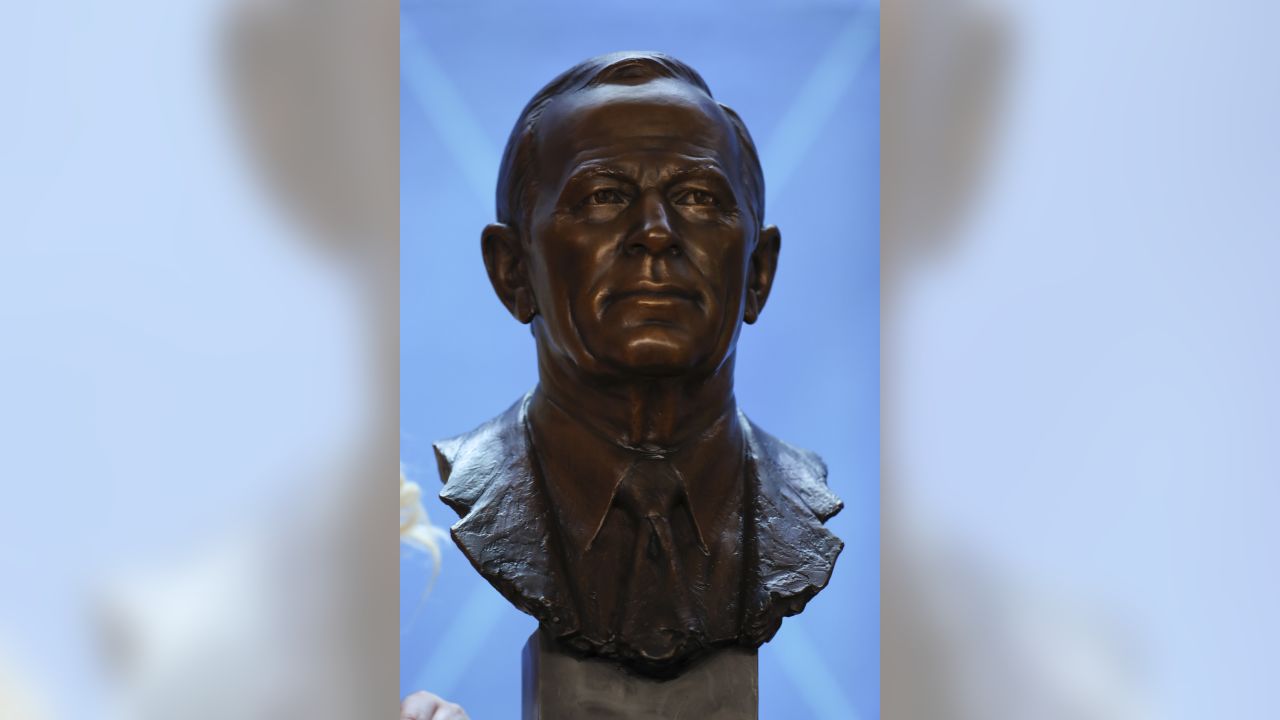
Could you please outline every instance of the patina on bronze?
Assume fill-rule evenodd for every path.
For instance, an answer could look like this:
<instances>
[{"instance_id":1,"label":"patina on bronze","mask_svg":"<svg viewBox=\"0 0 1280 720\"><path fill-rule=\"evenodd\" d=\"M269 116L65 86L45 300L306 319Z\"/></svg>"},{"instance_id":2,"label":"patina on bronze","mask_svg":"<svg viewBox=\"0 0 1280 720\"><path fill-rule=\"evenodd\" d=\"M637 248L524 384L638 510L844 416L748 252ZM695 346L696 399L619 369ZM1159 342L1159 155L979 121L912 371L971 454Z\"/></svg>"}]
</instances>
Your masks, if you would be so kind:
<instances>
[{"instance_id":1,"label":"patina on bronze","mask_svg":"<svg viewBox=\"0 0 1280 720\"><path fill-rule=\"evenodd\" d=\"M738 410L734 395L735 350L742 324L757 322L769 296L779 256L780 231L764 222L764 182L754 143L737 113L717 102L694 69L666 55L645 52L602 55L571 68L540 91L521 113L506 147L497 188L497 221L482 233L483 259L496 294L516 319L533 327L540 383L506 412L471 432L436 444L445 501L461 515L451 535L479 572L516 606L539 620L542 631L568 652L612 660L637 673L669 678L695 659L717 648L756 649L827 584L843 543L822 525L843 506L826 485L826 468L819 457L768 435Z\"/></svg>"}]
</instances>

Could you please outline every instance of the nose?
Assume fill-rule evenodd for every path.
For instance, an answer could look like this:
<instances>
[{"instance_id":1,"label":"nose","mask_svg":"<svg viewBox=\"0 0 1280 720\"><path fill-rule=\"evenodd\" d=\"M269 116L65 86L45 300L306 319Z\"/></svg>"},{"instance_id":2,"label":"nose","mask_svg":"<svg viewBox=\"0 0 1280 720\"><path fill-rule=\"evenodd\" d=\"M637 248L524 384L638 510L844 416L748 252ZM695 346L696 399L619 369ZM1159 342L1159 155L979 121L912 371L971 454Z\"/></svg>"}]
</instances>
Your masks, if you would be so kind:
<instances>
[{"instance_id":1,"label":"nose","mask_svg":"<svg viewBox=\"0 0 1280 720\"><path fill-rule=\"evenodd\" d=\"M643 194L639 203L641 214L639 222L626 243L626 249L629 254L647 254L655 256L666 255L678 255L682 252L677 234L673 228L662 195L654 190Z\"/></svg>"}]
</instances>

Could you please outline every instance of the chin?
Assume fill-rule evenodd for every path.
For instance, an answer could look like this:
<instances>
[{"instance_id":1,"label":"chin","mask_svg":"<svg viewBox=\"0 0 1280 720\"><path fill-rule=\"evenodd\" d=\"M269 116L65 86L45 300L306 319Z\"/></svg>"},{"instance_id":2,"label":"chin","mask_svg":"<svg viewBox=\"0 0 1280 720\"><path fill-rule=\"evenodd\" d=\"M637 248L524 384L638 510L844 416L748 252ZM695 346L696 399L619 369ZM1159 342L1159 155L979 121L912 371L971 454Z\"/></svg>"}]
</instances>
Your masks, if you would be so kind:
<instances>
[{"instance_id":1,"label":"chin","mask_svg":"<svg viewBox=\"0 0 1280 720\"><path fill-rule=\"evenodd\" d=\"M612 353L614 364L625 372L654 377L668 377L686 375L694 371L698 365L699 355L685 337L672 337L683 333L667 333L660 329L649 329L650 331L626 340Z\"/></svg>"}]
</instances>

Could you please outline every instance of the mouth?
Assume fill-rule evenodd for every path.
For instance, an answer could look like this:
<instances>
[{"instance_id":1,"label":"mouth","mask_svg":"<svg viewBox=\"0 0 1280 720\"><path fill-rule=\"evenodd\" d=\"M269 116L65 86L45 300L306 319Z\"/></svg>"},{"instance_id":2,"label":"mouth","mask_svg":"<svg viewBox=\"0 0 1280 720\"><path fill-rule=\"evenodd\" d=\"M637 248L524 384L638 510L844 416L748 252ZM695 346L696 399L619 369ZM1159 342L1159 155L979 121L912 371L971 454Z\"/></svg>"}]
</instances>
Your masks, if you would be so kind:
<instances>
[{"instance_id":1,"label":"mouth","mask_svg":"<svg viewBox=\"0 0 1280 720\"><path fill-rule=\"evenodd\" d=\"M675 285L654 283L642 283L625 290L609 293L605 299L604 307L625 301L644 306L666 306L674 303L685 302L700 304L700 297L697 293Z\"/></svg>"}]
</instances>

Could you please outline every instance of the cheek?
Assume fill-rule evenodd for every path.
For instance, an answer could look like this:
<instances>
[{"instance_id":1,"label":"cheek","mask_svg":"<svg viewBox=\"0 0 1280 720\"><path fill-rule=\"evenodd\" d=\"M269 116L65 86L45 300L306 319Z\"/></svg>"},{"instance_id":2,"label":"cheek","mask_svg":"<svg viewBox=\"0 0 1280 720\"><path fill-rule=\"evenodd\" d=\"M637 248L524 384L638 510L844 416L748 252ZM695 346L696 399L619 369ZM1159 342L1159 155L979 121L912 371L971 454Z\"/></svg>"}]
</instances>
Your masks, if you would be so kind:
<instances>
[{"instance_id":1,"label":"cheek","mask_svg":"<svg viewBox=\"0 0 1280 720\"><path fill-rule=\"evenodd\" d=\"M537 292L549 302L559 305L573 304L588 300L592 291L606 274L614 259L616 242L610 238L612 234L596 226L589 233L571 224L558 225L552 222L538 237L535 286Z\"/></svg>"},{"instance_id":2,"label":"cheek","mask_svg":"<svg viewBox=\"0 0 1280 720\"><path fill-rule=\"evenodd\" d=\"M689 244L691 262L720 302L732 303L740 301L745 284L749 262L748 241L741 233L723 233L710 233Z\"/></svg>"}]
</instances>

